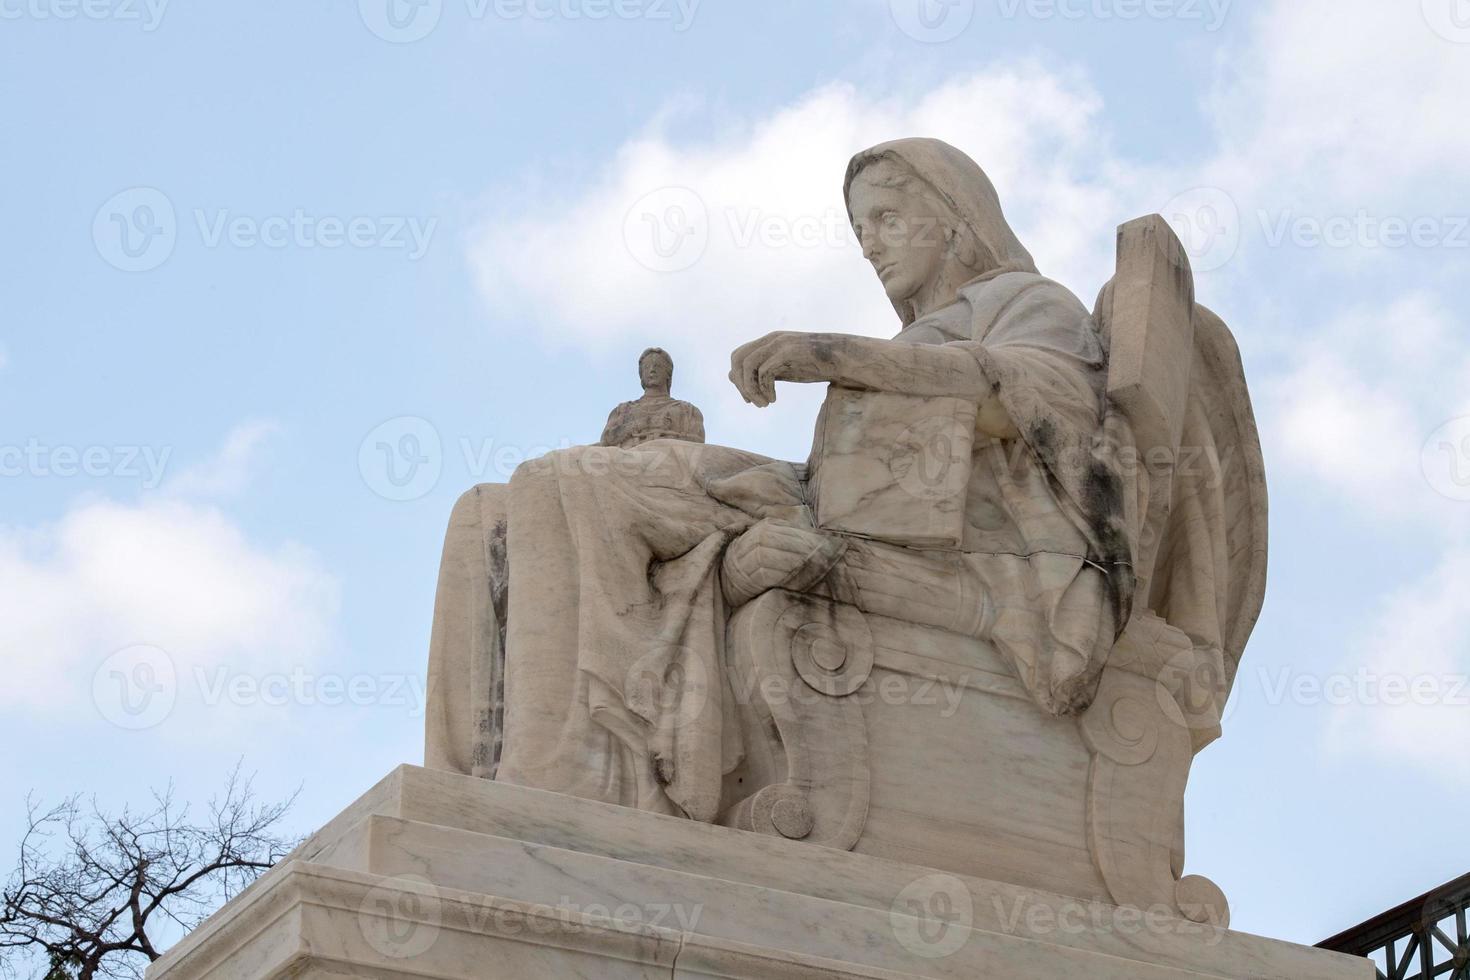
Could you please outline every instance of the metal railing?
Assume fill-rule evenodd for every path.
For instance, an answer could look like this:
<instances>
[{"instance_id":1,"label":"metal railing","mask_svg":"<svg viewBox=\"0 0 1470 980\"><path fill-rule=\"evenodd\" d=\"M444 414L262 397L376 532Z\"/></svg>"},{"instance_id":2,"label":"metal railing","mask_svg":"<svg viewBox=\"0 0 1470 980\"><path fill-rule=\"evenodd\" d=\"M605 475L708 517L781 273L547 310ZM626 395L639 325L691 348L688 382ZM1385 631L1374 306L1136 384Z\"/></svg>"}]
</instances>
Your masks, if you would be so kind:
<instances>
[{"instance_id":1,"label":"metal railing","mask_svg":"<svg viewBox=\"0 0 1470 980\"><path fill-rule=\"evenodd\" d=\"M1321 948L1366 957L1375 962L1380 980L1470 980L1470 935L1467 931L1467 912L1470 908L1470 874L1467 874L1317 944Z\"/></svg>"}]
</instances>

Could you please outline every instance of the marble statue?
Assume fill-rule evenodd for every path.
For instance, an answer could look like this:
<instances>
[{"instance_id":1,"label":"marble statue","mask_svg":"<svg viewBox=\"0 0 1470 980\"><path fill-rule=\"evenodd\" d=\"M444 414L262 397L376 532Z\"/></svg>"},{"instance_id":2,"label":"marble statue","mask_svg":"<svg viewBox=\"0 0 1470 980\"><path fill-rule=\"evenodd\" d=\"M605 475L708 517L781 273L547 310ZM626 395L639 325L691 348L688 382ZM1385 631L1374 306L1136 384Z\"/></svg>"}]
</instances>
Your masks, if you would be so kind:
<instances>
[{"instance_id":1,"label":"marble statue","mask_svg":"<svg viewBox=\"0 0 1470 980\"><path fill-rule=\"evenodd\" d=\"M1091 309L1042 274L1007 224L991 182L969 157L940 141L913 138L876 146L854 157L844 183L853 230L898 315L897 335L883 340L834 332L766 334L734 351L729 378L752 406L771 407L785 382L828 386L808 460L795 464L704 442L696 411L671 410L669 359L652 350L639 363L646 396L615 409L601 444L554 452L459 498L447 530L432 625L425 767L398 767L149 968L149 979L345 977L843 978L1173 980L1207 977L1371 980L1370 961L1230 930L1221 889L1185 868L1182 801L1193 756L1220 734L1221 711L1264 594L1266 503L1262 460L1239 356L1225 323L1194 299L1194 278L1180 241L1157 214L1118 227L1116 270Z\"/></svg>"},{"instance_id":2,"label":"marble statue","mask_svg":"<svg viewBox=\"0 0 1470 980\"><path fill-rule=\"evenodd\" d=\"M965 153L934 139L904 139L857 153L843 185L852 228L899 318L893 338L778 330L734 350L729 381L757 409L776 403L779 382L828 385L810 459L800 465L704 442L698 411L669 398L670 361L654 349L639 362L645 397L614 410L600 445L561 450L522 465L507 485L479 485L457 502L445 541L431 643L426 765L534 788L1121 903L1159 901L1199 918L1225 902L1208 880L1182 874L1182 792L1191 756L1210 741L1264 593L1265 495L1259 448L1238 354L1225 324L1195 301L1188 258L1161 218L1142 218L1119 229L1118 270L1091 311L1065 287L1043 276L1007 222L991 180ZM957 690L956 712L940 719L887 692L929 683Z\"/></svg>"},{"instance_id":3,"label":"marble statue","mask_svg":"<svg viewBox=\"0 0 1470 980\"><path fill-rule=\"evenodd\" d=\"M694 405L672 398L670 394L673 374L673 359L661 348L648 348L639 358L639 378L645 393L636 400L622 403L611 411L598 445L628 448L657 439L677 439L698 443L704 443L703 415Z\"/></svg>"}]
</instances>

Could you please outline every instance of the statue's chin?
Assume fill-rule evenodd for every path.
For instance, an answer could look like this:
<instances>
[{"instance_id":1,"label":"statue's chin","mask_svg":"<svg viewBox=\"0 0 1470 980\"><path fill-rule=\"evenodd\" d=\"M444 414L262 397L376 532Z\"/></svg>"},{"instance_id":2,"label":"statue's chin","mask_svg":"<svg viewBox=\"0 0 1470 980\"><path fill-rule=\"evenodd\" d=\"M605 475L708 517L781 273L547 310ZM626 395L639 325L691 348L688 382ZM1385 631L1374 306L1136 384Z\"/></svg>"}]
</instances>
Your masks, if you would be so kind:
<instances>
[{"instance_id":1,"label":"statue's chin","mask_svg":"<svg viewBox=\"0 0 1470 980\"><path fill-rule=\"evenodd\" d=\"M891 288L885 287L885 293L892 303L899 306L912 302L917 294L917 290L895 287Z\"/></svg>"}]
</instances>

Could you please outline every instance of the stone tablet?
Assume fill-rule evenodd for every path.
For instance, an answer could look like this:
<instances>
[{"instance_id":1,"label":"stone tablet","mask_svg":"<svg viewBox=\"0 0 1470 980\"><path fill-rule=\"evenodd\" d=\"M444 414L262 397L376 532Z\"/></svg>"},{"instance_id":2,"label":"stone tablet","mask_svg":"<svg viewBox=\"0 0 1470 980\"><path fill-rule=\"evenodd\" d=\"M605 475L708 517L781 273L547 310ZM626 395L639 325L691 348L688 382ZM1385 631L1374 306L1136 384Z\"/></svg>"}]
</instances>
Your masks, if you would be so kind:
<instances>
[{"instance_id":1,"label":"stone tablet","mask_svg":"<svg viewBox=\"0 0 1470 980\"><path fill-rule=\"evenodd\" d=\"M918 397L890 392L862 391L832 385L818 421L811 460L811 492L818 528L919 548L953 550L961 546L966 488L969 478L977 405L967 399Z\"/></svg>"}]
</instances>

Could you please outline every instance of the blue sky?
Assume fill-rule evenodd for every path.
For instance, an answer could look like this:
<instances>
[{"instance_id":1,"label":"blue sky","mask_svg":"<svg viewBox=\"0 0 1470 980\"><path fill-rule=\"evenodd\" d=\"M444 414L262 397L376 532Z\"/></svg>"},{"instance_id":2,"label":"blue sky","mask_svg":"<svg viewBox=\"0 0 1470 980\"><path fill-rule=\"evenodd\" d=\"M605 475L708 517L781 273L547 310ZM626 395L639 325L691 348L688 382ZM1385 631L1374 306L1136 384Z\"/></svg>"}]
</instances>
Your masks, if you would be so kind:
<instances>
[{"instance_id":1,"label":"blue sky","mask_svg":"<svg viewBox=\"0 0 1470 980\"><path fill-rule=\"evenodd\" d=\"M202 800L241 756L267 796L304 786L296 822L313 828L421 747L422 679L442 527L457 494L547 448L596 440L609 407L637 393L636 353L656 343L676 357L676 392L704 407L711 441L804 459L818 393L789 389L764 412L745 406L723 379L730 348L775 328L891 333L893 314L841 223L840 181L847 155L882 138L927 134L952 141L985 165L1039 266L1090 302L1108 274L1114 226L1143 212L1165 212L1193 248L1200 297L1235 327L1255 394L1272 488L1272 566L1266 609L1240 672L1223 739L1197 759L1187 803L1188 866L1223 885L1239 928L1310 943L1467 869L1470 718L1470 352L1467 323L1470 10L1463 0L931 0L921 22L913 0L431 2L389 22L383 0L209 4L187 0L0 0L0 201L6 221L0 240L0 658L11 680L0 695L7 786L51 799L80 789L120 803L172 778L183 796ZM121 712L116 677L173 671L166 711ZM693 220L693 245L659 253L642 217ZM0 805L0 841L15 839L24 811L14 790Z\"/></svg>"}]
</instances>

